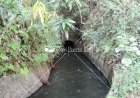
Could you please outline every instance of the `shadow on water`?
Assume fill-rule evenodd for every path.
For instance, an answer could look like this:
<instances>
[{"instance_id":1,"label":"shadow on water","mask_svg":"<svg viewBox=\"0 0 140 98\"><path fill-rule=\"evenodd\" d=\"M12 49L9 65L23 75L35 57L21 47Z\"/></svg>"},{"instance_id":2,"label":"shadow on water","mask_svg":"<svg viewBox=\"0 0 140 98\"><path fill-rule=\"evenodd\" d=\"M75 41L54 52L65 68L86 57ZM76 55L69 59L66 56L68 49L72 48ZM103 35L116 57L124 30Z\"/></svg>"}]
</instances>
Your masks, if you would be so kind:
<instances>
[{"instance_id":1,"label":"shadow on water","mask_svg":"<svg viewBox=\"0 0 140 98\"><path fill-rule=\"evenodd\" d=\"M51 74L49 80L52 83L49 85L45 85L39 89L33 94L29 97L27 98L105 98L108 93L109 89L109 88L102 83L94 74L95 72L102 80L107 81L101 72L82 54L80 53L66 53L64 57L60 59L60 60L56 65L56 69L51 71ZM87 64L94 72L94 73L90 71L86 66ZM81 59L80 61L78 58L78 57ZM59 58L58 59L59 61Z\"/></svg>"}]
</instances>

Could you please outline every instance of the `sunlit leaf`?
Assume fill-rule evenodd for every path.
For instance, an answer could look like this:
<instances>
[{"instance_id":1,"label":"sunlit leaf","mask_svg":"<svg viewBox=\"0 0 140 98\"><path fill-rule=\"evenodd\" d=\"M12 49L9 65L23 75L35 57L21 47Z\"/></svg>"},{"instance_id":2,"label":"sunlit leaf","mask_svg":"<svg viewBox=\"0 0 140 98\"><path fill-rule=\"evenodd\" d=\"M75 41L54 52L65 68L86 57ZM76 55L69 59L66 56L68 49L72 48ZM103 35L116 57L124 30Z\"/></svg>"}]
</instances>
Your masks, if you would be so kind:
<instances>
[{"instance_id":1,"label":"sunlit leaf","mask_svg":"<svg viewBox=\"0 0 140 98\"><path fill-rule=\"evenodd\" d=\"M140 50L137 50L135 51L137 56L140 56Z\"/></svg>"},{"instance_id":2,"label":"sunlit leaf","mask_svg":"<svg viewBox=\"0 0 140 98\"><path fill-rule=\"evenodd\" d=\"M39 10L38 8L39 14L41 21L42 25L44 23L44 19L41 12L42 11L40 7Z\"/></svg>"},{"instance_id":3,"label":"sunlit leaf","mask_svg":"<svg viewBox=\"0 0 140 98\"><path fill-rule=\"evenodd\" d=\"M62 26L63 30L64 30L66 26L65 22L62 22Z\"/></svg>"},{"instance_id":4,"label":"sunlit leaf","mask_svg":"<svg viewBox=\"0 0 140 98\"><path fill-rule=\"evenodd\" d=\"M74 29L74 27L71 23L67 22L66 23L70 28Z\"/></svg>"},{"instance_id":5,"label":"sunlit leaf","mask_svg":"<svg viewBox=\"0 0 140 98\"><path fill-rule=\"evenodd\" d=\"M121 63L125 65L126 66L130 66L128 65L132 64L132 60L129 58L123 58L121 61Z\"/></svg>"},{"instance_id":6,"label":"sunlit leaf","mask_svg":"<svg viewBox=\"0 0 140 98\"><path fill-rule=\"evenodd\" d=\"M117 53L121 51L123 48L119 47L118 47L116 48L115 49L116 54Z\"/></svg>"},{"instance_id":7,"label":"sunlit leaf","mask_svg":"<svg viewBox=\"0 0 140 98\"><path fill-rule=\"evenodd\" d=\"M82 6L80 1L79 0L75 0L76 4L79 4L77 5L81 7Z\"/></svg>"},{"instance_id":8,"label":"sunlit leaf","mask_svg":"<svg viewBox=\"0 0 140 98\"><path fill-rule=\"evenodd\" d=\"M133 37L132 37L128 39L132 42L136 41L137 40Z\"/></svg>"},{"instance_id":9,"label":"sunlit leaf","mask_svg":"<svg viewBox=\"0 0 140 98\"><path fill-rule=\"evenodd\" d=\"M72 10L72 6L73 2L71 1L69 1L68 6L69 6L69 10Z\"/></svg>"},{"instance_id":10,"label":"sunlit leaf","mask_svg":"<svg viewBox=\"0 0 140 98\"><path fill-rule=\"evenodd\" d=\"M7 60L7 56L3 54L0 54L0 58L3 60Z\"/></svg>"},{"instance_id":11,"label":"sunlit leaf","mask_svg":"<svg viewBox=\"0 0 140 98\"><path fill-rule=\"evenodd\" d=\"M70 19L67 19L68 22L72 23L76 23L76 22Z\"/></svg>"}]
</instances>

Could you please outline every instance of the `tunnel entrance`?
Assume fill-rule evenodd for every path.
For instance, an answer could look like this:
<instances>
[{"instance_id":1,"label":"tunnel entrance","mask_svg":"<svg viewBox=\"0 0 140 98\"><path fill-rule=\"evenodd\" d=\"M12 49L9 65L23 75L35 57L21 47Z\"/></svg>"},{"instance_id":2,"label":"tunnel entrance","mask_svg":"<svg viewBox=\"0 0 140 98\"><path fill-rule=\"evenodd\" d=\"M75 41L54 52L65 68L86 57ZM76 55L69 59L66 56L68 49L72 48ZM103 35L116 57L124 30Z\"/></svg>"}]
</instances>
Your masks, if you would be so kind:
<instances>
[{"instance_id":1,"label":"tunnel entrance","mask_svg":"<svg viewBox=\"0 0 140 98\"><path fill-rule=\"evenodd\" d=\"M69 49L73 49L74 47L74 42L69 40L64 41L64 45L63 43L65 49L68 51Z\"/></svg>"}]
</instances>

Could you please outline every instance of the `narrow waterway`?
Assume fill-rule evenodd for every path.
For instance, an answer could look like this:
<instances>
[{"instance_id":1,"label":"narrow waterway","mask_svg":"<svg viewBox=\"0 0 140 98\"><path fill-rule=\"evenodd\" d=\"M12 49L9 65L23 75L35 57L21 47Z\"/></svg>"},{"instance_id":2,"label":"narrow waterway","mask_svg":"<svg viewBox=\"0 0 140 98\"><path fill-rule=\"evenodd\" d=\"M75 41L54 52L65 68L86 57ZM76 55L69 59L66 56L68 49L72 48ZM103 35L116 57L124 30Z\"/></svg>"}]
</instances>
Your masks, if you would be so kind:
<instances>
[{"instance_id":1,"label":"narrow waterway","mask_svg":"<svg viewBox=\"0 0 140 98\"><path fill-rule=\"evenodd\" d=\"M57 59L59 60L56 64L56 69L51 71L51 74L49 80L51 83L50 85L46 85L42 87L29 97L30 98L105 98L109 90L109 88L98 79L97 74L105 83L106 81L106 80L104 76L102 74L83 54L79 53L67 53L64 55L65 54L61 55L64 56Z\"/></svg>"}]
</instances>

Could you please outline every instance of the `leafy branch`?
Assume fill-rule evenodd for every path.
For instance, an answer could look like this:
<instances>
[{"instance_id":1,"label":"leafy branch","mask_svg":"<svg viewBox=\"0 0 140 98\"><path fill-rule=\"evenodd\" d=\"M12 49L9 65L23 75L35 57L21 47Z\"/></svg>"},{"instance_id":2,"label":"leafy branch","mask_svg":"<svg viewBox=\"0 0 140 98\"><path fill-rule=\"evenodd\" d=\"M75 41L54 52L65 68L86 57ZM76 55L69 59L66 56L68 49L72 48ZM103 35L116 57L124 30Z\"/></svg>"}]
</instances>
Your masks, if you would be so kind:
<instances>
[{"instance_id":1,"label":"leafy branch","mask_svg":"<svg viewBox=\"0 0 140 98\"><path fill-rule=\"evenodd\" d=\"M7 31L10 26L11 26L13 21L14 21L14 19L10 21L2 33L0 37L0 46L2 44L1 41L4 35Z\"/></svg>"}]
</instances>

